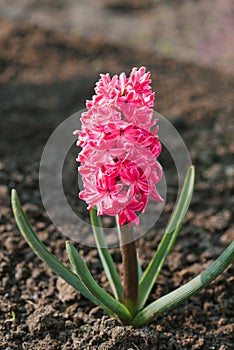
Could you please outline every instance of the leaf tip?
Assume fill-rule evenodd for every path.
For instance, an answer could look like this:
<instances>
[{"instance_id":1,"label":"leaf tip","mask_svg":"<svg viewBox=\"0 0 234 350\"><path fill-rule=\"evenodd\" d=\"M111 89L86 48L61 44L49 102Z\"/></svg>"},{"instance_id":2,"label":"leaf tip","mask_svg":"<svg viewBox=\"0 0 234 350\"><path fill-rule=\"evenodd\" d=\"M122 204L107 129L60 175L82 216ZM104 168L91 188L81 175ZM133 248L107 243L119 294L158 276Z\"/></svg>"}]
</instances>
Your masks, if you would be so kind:
<instances>
[{"instance_id":1,"label":"leaf tip","mask_svg":"<svg viewBox=\"0 0 234 350\"><path fill-rule=\"evenodd\" d=\"M12 189L11 192L11 204L14 212L15 207L19 204L19 199L16 189Z\"/></svg>"},{"instance_id":2,"label":"leaf tip","mask_svg":"<svg viewBox=\"0 0 234 350\"><path fill-rule=\"evenodd\" d=\"M66 240L65 245L66 245L66 249L69 249L71 245L70 241L68 240Z\"/></svg>"},{"instance_id":3,"label":"leaf tip","mask_svg":"<svg viewBox=\"0 0 234 350\"><path fill-rule=\"evenodd\" d=\"M11 191L11 197L12 199L16 197L17 196L17 192L15 188L14 187Z\"/></svg>"}]
</instances>

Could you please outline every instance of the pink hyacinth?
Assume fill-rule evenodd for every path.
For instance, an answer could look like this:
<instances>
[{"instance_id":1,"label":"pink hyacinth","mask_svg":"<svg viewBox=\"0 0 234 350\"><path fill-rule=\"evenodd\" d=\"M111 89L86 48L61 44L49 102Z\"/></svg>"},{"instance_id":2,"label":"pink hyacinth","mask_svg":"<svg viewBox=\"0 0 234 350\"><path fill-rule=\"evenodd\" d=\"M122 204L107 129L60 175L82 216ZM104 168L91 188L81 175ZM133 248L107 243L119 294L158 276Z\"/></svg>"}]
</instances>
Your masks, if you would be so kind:
<instances>
[{"instance_id":1,"label":"pink hyacinth","mask_svg":"<svg viewBox=\"0 0 234 350\"><path fill-rule=\"evenodd\" d=\"M80 163L79 172L82 177L84 188L80 193L79 197L88 203L88 210L96 206L99 215L118 215L120 225L134 223L138 226L139 220L137 213L144 213L149 197L157 201L163 201L156 189L156 185L162 177L162 169L157 159L161 152L161 145L156 134L159 128L155 125L156 121L152 121L153 110L152 110L154 95L151 90L150 83L150 73L145 73L145 68L143 67L138 70L134 67L128 79L123 72L119 77L115 76L111 79L109 74L102 75L95 90L96 94L91 101L87 101L87 111L82 114L82 129L75 132L78 136L77 145L82 148L77 159ZM154 131L151 130L154 125Z\"/></svg>"},{"instance_id":2,"label":"pink hyacinth","mask_svg":"<svg viewBox=\"0 0 234 350\"><path fill-rule=\"evenodd\" d=\"M150 76L150 72L146 72L146 67L141 67L138 71L137 68L133 68L130 74L129 78L127 78L125 73L121 73L119 77L116 74L112 79L109 74L101 74L101 78L96 84L95 93L97 94L93 96L92 101L87 101L87 106L88 110L92 106L100 106L115 103L119 103L124 102L133 103L139 106L146 106L153 109L154 103L154 94L149 84L151 83Z\"/></svg>"}]
</instances>

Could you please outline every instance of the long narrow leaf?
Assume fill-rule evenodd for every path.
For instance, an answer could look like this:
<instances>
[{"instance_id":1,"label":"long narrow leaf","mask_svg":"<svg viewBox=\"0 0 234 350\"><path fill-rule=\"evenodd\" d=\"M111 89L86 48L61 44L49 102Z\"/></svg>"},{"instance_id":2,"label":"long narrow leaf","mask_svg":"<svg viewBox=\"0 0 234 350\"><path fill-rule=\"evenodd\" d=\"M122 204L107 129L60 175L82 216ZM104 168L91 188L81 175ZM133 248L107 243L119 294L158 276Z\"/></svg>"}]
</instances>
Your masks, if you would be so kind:
<instances>
[{"instance_id":1,"label":"long narrow leaf","mask_svg":"<svg viewBox=\"0 0 234 350\"><path fill-rule=\"evenodd\" d=\"M138 310L141 310L144 306L147 299L151 291L164 264L166 259L172 248L177 237L191 200L193 191L195 175L194 167L190 166L187 172L185 179L178 202L169 222L166 228L165 233L159 245L154 257L151 261L143 275L139 283L139 291L138 306Z\"/></svg>"},{"instance_id":2,"label":"long narrow leaf","mask_svg":"<svg viewBox=\"0 0 234 350\"><path fill-rule=\"evenodd\" d=\"M183 302L192 296L205 287L209 284L225 270L234 259L234 240L225 250L206 270L196 277L184 285L178 288L172 292L160 298L154 302L138 313L134 319L131 324L135 326L142 326L150 321L154 318L159 316L164 312L172 309L179 304Z\"/></svg>"},{"instance_id":3,"label":"long narrow leaf","mask_svg":"<svg viewBox=\"0 0 234 350\"><path fill-rule=\"evenodd\" d=\"M103 308L109 313L112 312L102 303L85 287L83 283L76 274L66 267L54 256L49 252L45 246L39 239L37 235L34 231L23 210L17 194L16 190L12 190L12 194L11 199L12 203L12 207L15 219L18 226L22 235L32 249L39 258L43 261L57 274L77 290L85 297L90 300L97 305L101 306Z\"/></svg>"},{"instance_id":4,"label":"long narrow leaf","mask_svg":"<svg viewBox=\"0 0 234 350\"><path fill-rule=\"evenodd\" d=\"M142 277L143 273L142 271L142 267L140 261L139 255L137 251L137 263L138 277L138 281L140 281Z\"/></svg>"},{"instance_id":5,"label":"long narrow leaf","mask_svg":"<svg viewBox=\"0 0 234 350\"><path fill-rule=\"evenodd\" d=\"M73 245L67 240L66 245L68 255L73 268L79 277L89 290L94 295L107 307L113 311L118 316L121 321L125 322L131 320L131 314L125 306L115 299L108 293L97 284L90 272L87 266Z\"/></svg>"},{"instance_id":6,"label":"long narrow leaf","mask_svg":"<svg viewBox=\"0 0 234 350\"><path fill-rule=\"evenodd\" d=\"M106 244L101 222L100 217L97 216L97 212L95 208L90 211L90 216L97 248L103 267L110 285L112 289L114 295L117 300L122 301L123 289L116 267L107 247Z\"/></svg>"}]
</instances>

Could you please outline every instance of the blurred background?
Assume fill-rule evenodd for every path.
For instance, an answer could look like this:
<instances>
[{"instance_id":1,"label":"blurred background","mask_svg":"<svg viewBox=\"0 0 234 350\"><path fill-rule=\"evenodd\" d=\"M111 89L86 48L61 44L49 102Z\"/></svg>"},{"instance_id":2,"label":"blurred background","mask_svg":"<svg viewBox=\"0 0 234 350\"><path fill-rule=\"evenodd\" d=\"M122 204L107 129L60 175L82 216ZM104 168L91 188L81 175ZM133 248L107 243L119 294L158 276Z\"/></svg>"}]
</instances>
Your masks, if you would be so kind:
<instances>
[{"instance_id":1,"label":"blurred background","mask_svg":"<svg viewBox=\"0 0 234 350\"><path fill-rule=\"evenodd\" d=\"M97 0L44 0L40 1L32 0L0 0L0 15L4 18L20 22L29 22L54 31L69 32L88 39L102 39L109 42L121 44L138 49L143 48L166 57L195 62L201 64L219 68L227 72L234 72L234 20L234 5L232 0L156 0Z\"/></svg>"}]
</instances>

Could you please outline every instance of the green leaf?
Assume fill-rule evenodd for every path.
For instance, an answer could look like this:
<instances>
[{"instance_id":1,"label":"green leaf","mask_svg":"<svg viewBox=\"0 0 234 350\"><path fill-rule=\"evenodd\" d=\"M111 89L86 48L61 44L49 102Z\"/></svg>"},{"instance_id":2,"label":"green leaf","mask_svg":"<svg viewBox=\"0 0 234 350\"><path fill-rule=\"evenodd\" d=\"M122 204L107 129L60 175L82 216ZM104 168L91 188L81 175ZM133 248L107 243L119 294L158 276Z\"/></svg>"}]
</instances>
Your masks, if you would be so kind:
<instances>
[{"instance_id":1,"label":"green leaf","mask_svg":"<svg viewBox=\"0 0 234 350\"><path fill-rule=\"evenodd\" d=\"M137 263L138 277L139 282L140 281L142 277L143 274L142 269L142 268L138 252L137 253Z\"/></svg>"},{"instance_id":2,"label":"green leaf","mask_svg":"<svg viewBox=\"0 0 234 350\"><path fill-rule=\"evenodd\" d=\"M171 250L177 237L191 200L193 192L195 175L195 171L193 166L190 166L187 172L178 202L168 224L166 228L165 233L159 245L154 257L151 261L143 275L139 283L139 287L138 310L140 310L143 308L163 266L167 257Z\"/></svg>"},{"instance_id":3,"label":"green leaf","mask_svg":"<svg viewBox=\"0 0 234 350\"><path fill-rule=\"evenodd\" d=\"M53 255L49 252L45 246L39 239L37 235L34 231L25 214L23 210L17 194L16 190L12 190L11 200L12 202L12 207L15 219L18 226L22 235L36 255L43 261L57 274L77 290L85 297L90 300L97 305L98 305L105 309L108 313L112 312L102 303L88 290L79 277L66 267Z\"/></svg>"},{"instance_id":4,"label":"green leaf","mask_svg":"<svg viewBox=\"0 0 234 350\"><path fill-rule=\"evenodd\" d=\"M154 302L138 313L131 323L132 325L137 326L142 326L150 322L153 318L157 317L163 313L172 309L179 304L183 302L189 298L194 295L209 284L225 270L234 259L234 240L225 250L206 270L196 277L184 285L178 288L172 292L160 298Z\"/></svg>"},{"instance_id":5,"label":"green leaf","mask_svg":"<svg viewBox=\"0 0 234 350\"><path fill-rule=\"evenodd\" d=\"M66 246L68 255L73 268L86 287L88 288L93 295L101 301L104 305L115 313L123 323L127 322L131 319L131 315L128 309L122 304L118 301L114 299L111 295L101 288L94 279L89 270L87 266L75 248L68 240Z\"/></svg>"},{"instance_id":6,"label":"green leaf","mask_svg":"<svg viewBox=\"0 0 234 350\"><path fill-rule=\"evenodd\" d=\"M123 292L123 288L115 265L107 247L106 244L101 221L100 217L97 216L97 212L95 208L90 211L90 216L94 235L98 252L105 272L110 285L112 289L114 295L117 300L121 301L122 299Z\"/></svg>"}]
</instances>

